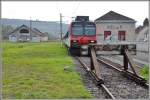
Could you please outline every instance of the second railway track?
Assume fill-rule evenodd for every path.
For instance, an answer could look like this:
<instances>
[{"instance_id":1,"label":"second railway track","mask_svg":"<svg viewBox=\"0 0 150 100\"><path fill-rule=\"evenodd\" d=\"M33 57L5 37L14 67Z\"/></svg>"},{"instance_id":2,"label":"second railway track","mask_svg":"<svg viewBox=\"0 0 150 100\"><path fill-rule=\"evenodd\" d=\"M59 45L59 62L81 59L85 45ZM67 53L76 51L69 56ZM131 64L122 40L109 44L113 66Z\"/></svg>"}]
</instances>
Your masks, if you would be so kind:
<instances>
[{"instance_id":1,"label":"second railway track","mask_svg":"<svg viewBox=\"0 0 150 100\"><path fill-rule=\"evenodd\" d=\"M123 66L114 62L113 62L110 60L106 59L102 57L98 57L97 60L101 63L105 64L112 68L121 73L123 69ZM136 67L136 70L139 76L140 76L140 69L142 68ZM148 83L144 83L143 86L145 86L147 89L149 86L149 84ZM132 72L130 68L129 67L129 71Z\"/></svg>"},{"instance_id":2,"label":"second railway track","mask_svg":"<svg viewBox=\"0 0 150 100\"><path fill-rule=\"evenodd\" d=\"M99 63L100 69L101 67L100 71L104 82L104 84L101 84L101 86L109 96L108 98L117 99L148 99L148 89L146 88L144 88L139 85L138 85L134 82L128 79L121 75L121 73L119 73L114 70L111 69L113 68L107 67L109 66L102 63ZM79 63L81 63L83 62L82 67L83 66L87 66L87 68L87 69L90 68L90 58L86 57L82 57L80 58L79 58L82 62ZM85 68L86 68L86 67L83 67ZM99 98L101 98L100 96Z\"/></svg>"}]
</instances>

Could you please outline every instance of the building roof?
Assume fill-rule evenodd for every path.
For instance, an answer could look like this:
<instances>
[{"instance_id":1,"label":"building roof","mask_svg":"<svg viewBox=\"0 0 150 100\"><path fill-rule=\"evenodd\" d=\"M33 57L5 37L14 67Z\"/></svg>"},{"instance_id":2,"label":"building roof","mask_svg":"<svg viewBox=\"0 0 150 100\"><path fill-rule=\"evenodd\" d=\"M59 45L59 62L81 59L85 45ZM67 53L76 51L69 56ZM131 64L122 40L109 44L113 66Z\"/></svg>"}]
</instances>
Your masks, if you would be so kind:
<instances>
[{"instance_id":1,"label":"building roof","mask_svg":"<svg viewBox=\"0 0 150 100\"><path fill-rule=\"evenodd\" d=\"M96 21L104 21L109 20L107 21L112 20L120 20L124 21L137 22L135 20L126 16L120 14L113 11L109 11L109 12L100 17L95 20Z\"/></svg>"},{"instance_id":2,"label":"building roof","mask_svg":"<svg viewBox=\"0 0 150 100\"><path fill-rule=\"evenodd\" d=\"M149 41L147 40L149 36L148 37L149 33L149 26L145 26L139 31L136 41ZM147 37L144 36L147 34Z\"/></svg>"},{"instance_id":3,"label":"building roof","mask_svg":"<svg viewBox=\"0 0 150 100\"><path fill-rule=\"evenodd\" d=\"M31 28L31 34L32 33L39 34L37 35L43 36L47 36L45 35L47 34L43 33L37 29L35 28ZM30 28L29 27L25 25L20 25L22 26L18 27L10 33L9 34L9 35L13 33L14 33L20 29L24 27L25 28L29 30L30 30Z\"/></svg>"},{"instance_id":4,"label":"building roof","mask_svg":"<svg viewBox=\"0 0 150 100\"><path fill-rule=\"evenodd\" d=\"M138 26L135 30L135 33L138 34L144 27L145 26L140 26L142 25Z\"/></svg>"}]
</instances>

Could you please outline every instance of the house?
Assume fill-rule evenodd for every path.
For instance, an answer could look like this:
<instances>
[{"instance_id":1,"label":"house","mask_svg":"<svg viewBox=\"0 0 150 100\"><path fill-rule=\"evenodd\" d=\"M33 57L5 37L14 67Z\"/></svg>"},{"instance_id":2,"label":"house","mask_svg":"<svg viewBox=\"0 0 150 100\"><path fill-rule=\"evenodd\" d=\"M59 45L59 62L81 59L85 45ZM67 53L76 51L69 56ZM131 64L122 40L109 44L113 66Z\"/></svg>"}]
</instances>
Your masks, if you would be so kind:
<instances>
[{"instance_id":1,"label":"house","mask_svg":"<svg viewBox=\"0 0 150 100\"><path fill-rule=\"evenodd\" d=\"M37 29L35 28L30 29L28 26L24 25L23 25L19 27L14 30L10 33L9 34L9 41L15 42L20 41L24 41L25 42L26 41L35 42L48 41L48 34L47 33L43 33Z\"/></svg>"},{"instance_id":2,"label":"house","mask_svg":"<svg viewBox=\"0 0 150 100\"><path fill-rule=\"evenodd\" d=\"M107 41L105 40L118 41L135 41L135 25L136 21L133 19L123 15L117 13L113 11L109 11L109 12L100 17L95 20L96 25L97 29L98 39L97 37L98 42Z\"/></svg>"},{"instance_id":3,"label":"house","mask_svg":"<svg viewBox=\"0 0 150 100\"><path fill-rule=\"evenodd\" d=\"M149 27L148 26L144 26L138 33L136 40L138 42L148 42L149 32Z\"/></svg>"},{"instance_id":4,"label":"house","mask_svg":"<svg viewBox=\"0 0 150 100\"><path fill-rule=\"evenodd\" d=\"M137 50L140 51L149 52L149 44L148 46L149 42L148 44L149 40L149 26L144 26L139 32L136 39L137 43Z\"/></svg>"}]
</instances>

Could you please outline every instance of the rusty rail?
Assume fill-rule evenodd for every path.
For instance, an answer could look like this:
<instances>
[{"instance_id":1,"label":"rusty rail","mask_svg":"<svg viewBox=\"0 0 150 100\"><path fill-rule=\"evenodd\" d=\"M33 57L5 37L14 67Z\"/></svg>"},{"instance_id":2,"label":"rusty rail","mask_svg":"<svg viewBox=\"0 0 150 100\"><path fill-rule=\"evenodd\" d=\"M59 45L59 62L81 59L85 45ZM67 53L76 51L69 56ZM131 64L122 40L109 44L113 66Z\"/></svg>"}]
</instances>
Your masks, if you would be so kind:
<instances>
[{"instance_id":1,"label":"rusty rail","mask_svg":"<svg viewBox=\"0 0 150 100\"><path fill-rule=\"evenodd\" d=\"M104 83L102 79L99 79L99 77L97 77L97 75L88 67L87 66L82 60L80 57L76 57L77 59L83 67L85 71L89 73L89 75L93 78L91 79L95 79L93 81L97 84L95 85L102 87L104 90L108 95L111 99L115 99L115 97L113 95L109 90L104 84Z\"/></svg>"},{"instance_id":2,"label":"rusty rail","mask_svg":"<svg viewBox=\"0 0 150 100\"><path fill-rule=\"evenodd\" d=\"M101 71L100 69L101 67L98 62L99 61L103 62L103 63L108 65L112 67L114 69L120 72L124 75L131 79L132 79L139 84L144 86L148 87L148 83L147 85L146 80L139 76L138 75L136 72L135 68L133 67L135 67L135 63L134 63L132 58L128 51L128 45L125 44L119 45L121 48L117 50L120 52L120 55L123 55L124 59L124 63L123 68L125 69L120 69L109 63L107 63L104 61L102 61L95 56L97 56L96 52L99 51L110 51L110 52L114 50L116 50L117 45L114 45L116 47L113 47L113 45L100 45L96 44L92 44L90 45L89 46L90 54L90 58L91 64L90 68L86 66L86 64L82 62L81 58L78 57L78 59L81 64L84 68L96 82L97 85L102 87L111 98L113 99L115 98L107 88L105 87L104 82L101 76ZM131 66L132 72L128 70L128 63Z\"/></svg>"},{"instance_id":3,"label":"rusty rail","mask_svg":"<svg viewBox=\"0 0 150 100\"><path fill-rule=\"evenodd\" d=\"M122 70L118 69L114 66L110 66L112 67L118 71L119 71L129 78L134 80L136 82L142 84L140 85L144 85L146 84L146 80L143 78L139 76L138 75L135 69L135 65L136 66L133 60L131 55L129 54L129 50L133 51L132 50L134 49L128 49L131 48L127 45L129 44L110 44L112 45L108 44L93 44L89 45L91 52L90 56L91 54L90 60L91 58L91 70L94 70L96 74L99 78L100 79L102 80L100 70L100 65L99 67L98 62L96 56L96 52L99 51L107 51L111 52L115 49L117 48L117 49L120 53L121 56L122 54L124 59L123 60L124 64L123 67L124 69ZM132 72L128 70L129 66L129 64L132 70ZM111 65L109 64L108 64L109 66ZM119 45L119 49L118 47Z\"/></svg>"},{"instance_id":4,"label":"rusty rail","mask_svg":"<svg viewBox=\"0 0 150 100\"><path fill-rule=\"evenodd\" d=\"M149 88L149 85L146 81L146 80L139 76L135 76L134 73L133 73L130 71L125 71L119 68L115 67L115 64L111 63L110 62L112 61L109 61L109 64L108 62L101 59L97 58L98 61L109 66L110 67L121 73L127 77L134 80L135 82L141 85L147 87L145 88ZM120 67L122 67L121 65ZM118 65L117 64L117 66L118 66Z\"/></svg>"}]
</instances>

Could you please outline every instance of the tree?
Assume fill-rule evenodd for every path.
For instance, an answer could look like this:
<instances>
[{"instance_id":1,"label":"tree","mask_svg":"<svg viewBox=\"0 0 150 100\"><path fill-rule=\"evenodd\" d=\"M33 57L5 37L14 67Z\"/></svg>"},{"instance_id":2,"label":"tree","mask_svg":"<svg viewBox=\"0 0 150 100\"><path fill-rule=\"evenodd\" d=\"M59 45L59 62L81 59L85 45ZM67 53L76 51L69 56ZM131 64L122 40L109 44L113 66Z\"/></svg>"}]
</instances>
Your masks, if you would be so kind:
<instances>
[{"instance_id":1,"label":"tree","mask_svg":"<svg viewBox=\"0 0 150 100\"><path fill-rule=\"evenodd\" d=\"M2 38L4 39L8 39L9 35L9 33L13 31L15 29L10 25L2 25Z\"/></svg>"},{"instance_id":2,"label":"tree","mask_svg":"<svg viewBox=\"0 0 150 100\"><path fill-rule=\"evenodd\" d=\"M143 26L148 26L149 25L149 21L148 18L144 18L146 19L143 21Z\"/></svg>"}]
</instances>

